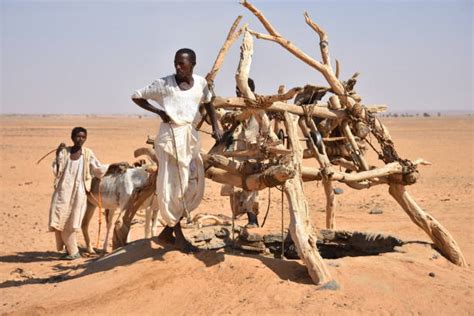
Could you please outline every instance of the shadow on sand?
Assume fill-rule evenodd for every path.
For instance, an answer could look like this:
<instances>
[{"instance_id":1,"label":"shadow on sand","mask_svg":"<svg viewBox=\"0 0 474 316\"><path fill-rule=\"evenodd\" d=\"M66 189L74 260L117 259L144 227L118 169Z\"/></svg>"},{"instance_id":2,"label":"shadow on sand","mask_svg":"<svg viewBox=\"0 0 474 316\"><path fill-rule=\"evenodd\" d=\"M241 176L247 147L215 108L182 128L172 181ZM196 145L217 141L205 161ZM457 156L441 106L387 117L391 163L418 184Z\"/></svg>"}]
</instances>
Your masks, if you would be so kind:
<instances>
[{"instance_id":1,"label":"shadow on sand","mask_svg":"<svg viewBox=\"0 0 474 316\"><path fill-rule=\"evenodd\" d=\"M118 249L107 255L101 257L89 259L82 263L71 265L70 263L65 265L63 261L53 267L53 270L61 272L52 276L41 278L33 276L27 276L23 279L19 280L8 280L0 284L0 288L6 288L25 285L36 284L51 284L79 278L97 273L108 271L120 266L127 266L135 263L141 260L149 258L160 261L164 260L163 256L170 251L178 251L174 246L160 243L156 238L151 239L144 239L138 240ZM239 256L250 257L254 259L259 260L283 280L287 280L298 283L307 284L313 283L307 273L306 267L297 261L285 261L257 255L234 251L228 249L224 251L214 251L204 250L190 255L204 263L208 268L224 261L226 256ZM15 255L11 255L0 257L0 262L12 262L26 263L59 260L59 254L55 252L25 252ZM78 274L72 273L75 271L84 269Z\"/></svg>"}]
</instances>

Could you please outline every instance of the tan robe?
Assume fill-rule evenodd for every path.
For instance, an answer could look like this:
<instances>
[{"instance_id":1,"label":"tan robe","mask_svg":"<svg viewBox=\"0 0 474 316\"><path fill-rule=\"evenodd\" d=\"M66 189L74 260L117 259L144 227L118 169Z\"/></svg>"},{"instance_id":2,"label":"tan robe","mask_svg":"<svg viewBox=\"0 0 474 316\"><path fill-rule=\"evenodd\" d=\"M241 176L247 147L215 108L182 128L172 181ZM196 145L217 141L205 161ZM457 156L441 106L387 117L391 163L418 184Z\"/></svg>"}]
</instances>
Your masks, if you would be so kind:
<instances>
[{"instance_id":1,"label":"tan robe","mask_svg":"<svg viewBox=\"0 0 474 316\"><path fill-rule=\"evenodd\" d=\"M83 148L81 157L77 160L70 160L70 148L66 148L59 153L58 158L53 163L53 172L55 176L55 190L52 197L49 215L49 231L60 231L67 230L76 231L80 230L87 204L87 198L86 193L90 188L90 181L89 176L102 177L107 170L108 165L102 165L95 157L91 149Z\"/></svg>"}]
</instances>

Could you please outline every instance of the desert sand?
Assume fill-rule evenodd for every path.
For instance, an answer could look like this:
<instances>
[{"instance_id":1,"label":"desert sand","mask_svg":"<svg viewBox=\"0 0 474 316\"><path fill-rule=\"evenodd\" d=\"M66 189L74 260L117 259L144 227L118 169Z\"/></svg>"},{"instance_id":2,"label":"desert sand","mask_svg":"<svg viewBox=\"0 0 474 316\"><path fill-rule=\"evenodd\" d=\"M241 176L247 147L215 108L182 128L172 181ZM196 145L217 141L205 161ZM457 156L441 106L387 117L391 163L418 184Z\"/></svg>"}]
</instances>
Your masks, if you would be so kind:
<instances>
[{"instance_id":1,"label":"desert sand","mask_svg":"<svg viewBox=\"0 0 474 316\"><path fill-rule=\"evenodd\" d=\"M54 236L47 229L48 211L52 190L51 155L37 166L38 159L61 142L71 143L69 137L72 126L85 126L89 132L87 146L93 149L97 157L104 163L124 161L133 162L133 149L145 145L146 136L156 134L158 120L148 117L49 116L1 116L0 121L1 170L0 178L0 313L5 314L331 314L388 314L465 315L474 313L474 278L472 265L474 258L473 211L474 123L472 117L400 118L381 119L389 129L401 156L410 159L421 157L434 164L420 167L421 179L408 189L422 207L446 227L462 249L468 266L464 268L453 265L432 248L428 236L415 225L389 195L385 186L379 186L363 191L355 191L339 183L345 192L339 196L335 222L338 229L359 230L391 234L409 243L392 252L373 256L346 257L324 261L340 287L337 291L319 290L312 282L303 264L297 260L283 260L252 254L244 254L230 250L208 251L188 255L157 244L153 239L145 241L142 217L132 228L131 243L111 254L101 257L86 257L72 262L60 261L55 251ZM231 215L227 198L219 195L220 185L206 180L206 194L197 212ZM304 183L314 227L323 228L325 200L321 183ZM278 230L280 226L280 193L272 188L272 204L266 226ZM261 210L267 209L267 190L260 195ZM96 216L91 224L94 243L97 235L98 221ZM213 139L203 133L204 148L210 148ZM368 214L372 208L382 209L382 214ZM82 235L78 234L79 242L83 245ZM283 220L288 223L288 213Z\"/></svg>"}]
</instances>

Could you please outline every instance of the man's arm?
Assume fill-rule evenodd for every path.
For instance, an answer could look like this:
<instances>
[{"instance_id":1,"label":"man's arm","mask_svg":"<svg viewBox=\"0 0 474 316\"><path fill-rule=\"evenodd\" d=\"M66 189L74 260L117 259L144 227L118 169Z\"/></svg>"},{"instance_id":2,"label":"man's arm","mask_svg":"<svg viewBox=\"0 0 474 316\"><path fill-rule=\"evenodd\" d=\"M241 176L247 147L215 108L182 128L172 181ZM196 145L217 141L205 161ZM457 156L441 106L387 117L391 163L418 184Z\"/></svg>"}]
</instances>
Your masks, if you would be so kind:
<instances>
[{"instance_id":1,"label":"man's arm","mask_svg":"<svg viewBox=\"0 0 474 316\"><path fill-rule=\"evenodd\" d=\"M215 110L211 103L205 103L204 105L205 109L211 120L211 123L213 131L213 135L212 135L216 140L216 142L220 142L222 138L223 134L218 124L218 122Z\"/></svg>"},{"instance_id":2,"label":"man's arm","mask_svg":"<svg viewBox=\"0 0 474 316\"><path fill-rule=\"evenodd\" d=\"M171 121L170 117L165 112L158 109L151 104L145 99L141 98L134 98L132 97L133 102L135 103L140 107L146 110L156 114L160 116L163 121L163 122L167 123Z\"/></svg>"}]
</instances>

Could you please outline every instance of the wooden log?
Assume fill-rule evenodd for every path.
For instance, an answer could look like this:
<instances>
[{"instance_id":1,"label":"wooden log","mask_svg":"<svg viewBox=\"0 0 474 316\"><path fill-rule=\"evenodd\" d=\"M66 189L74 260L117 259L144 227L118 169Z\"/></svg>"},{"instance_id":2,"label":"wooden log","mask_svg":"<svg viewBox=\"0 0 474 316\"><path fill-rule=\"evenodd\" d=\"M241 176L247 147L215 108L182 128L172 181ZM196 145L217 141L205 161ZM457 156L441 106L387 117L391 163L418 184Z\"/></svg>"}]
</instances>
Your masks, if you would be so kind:
<instances>
[{"instance_id":1,"label":"wooden log","mask_svg":"<svg viewBox=\"0 0 474 316\"><path fill-rule=\"evenodd\" d=\"M319 163L323 171L322 177L322 181L326 197L326 229L335 229L335 218L336 204L337 204L331 177L333 173L332 166L326 153L324 145L322 147L323 151L321 154L316 147L316 145L311 137L308 137L308 141L311 150L314 156ZM305 127L304 122L309 123L310 130L314 133L319 133L314 122L312 119L303 121L301 119L298 122L301 129L302 129L304 136L308 135L308 132Z\"/></svg>"},{"instance_id":2,"label":"wooden log","mask_svg":"<svg viewBox=\"0 0 474 316\"><path fill-rule=\"evenodd\" d=\"M328 107L333 110L341 109L341 105L338 97L333 95L329 99Z\"/></svg>"},{"instance_id":3,"label":"wooden log","mask_svg":"<svg viewBox=\"0 0 474 316\"><path fill-rule=\"evenodd\" d=\"M214 81L218 71L219 71L221 66L228 51L234 42L241 34L242 30L236 31L236 29L242 18L242 16L238 16L232 25L229 31L225 41L218 54L211 70L205 77L208 82Z\"/></svg>"},{"instance_id":4,"label":"wooden log","mask_svg":"<svg viewBox=\"0 0 474 316\"><path fill-rule=\"evenodd\" d=\"M225 157L246 158L250 158L254 159L259 160L265 159L265 154L262 152L257 148L251 148L253 149L248 149L232 151L225 151L220 154Z\"/></svg>"},{"instance_id":5,"label":"wooden log","mask_svg":"<svg viewBox=\"0 0 474 316\"><path fill-rule=\"evenodd\" d=\"M288 201L290 213L290 223L289 230L300 257L306 266L309 274L315 284L328 285L332 280L330 274L316 247L317 237L310 222L308 206L303 189L303 183L301 177L301 167L303 151L298 138L297 123L298 117L288 113L284 112L285 124L288 135L289 141L294 152L292 160L292 164L296 173L294 178L286 181L284 188Z\"/></svg>"},{"instance_id":6,"label":"wooden log","mask_svg":"<svg viewBox=\"0 0 474 316\"><path fill-rule=\"evenodd\" d=\"M239 174L240 176L240 171L239 171L242 165L242 163L238 161L232 160L229 159L221 155L213 154L209 154L207 155L203 155L203 162L206 169L211 166L219 168L234 174Z\"/></svg>"},{"instance_id":7,"label":"wooden log","mask_svg":"<svg viewBox=\"0 0 474 316\"><path fill-rule=\"evenodd\" d=\"M217 108L230 108L228 109L237 108L246 109L250 107L244 98L240 98L236 97L230 98L225 99L221 97L217 97L213 102L213 106ZM304 111L301 107L296 105L283 102L275 102L270 106L265 108L265 111L270 112L280 112L282 113L286 111L295 114L300 115L304 115ZM324 107L317 106L312 113L312 116L315 117L337 119L343 119L347 117L346 111L340 110L330 110Z\"/></svg>"},{"instance_id":8,"label":"wooden log","mask_svg":"<svg viewBox=\"0 0 474 316\"><path fill-rule=\"evenodd\" d=\"M253 39L248 31L247 26L244 26L244 30L243 41L241 47L241 55L236 77L237 86L245 99L252 100L256 100L255 96L248 85L248 81L253 52ZM271 128L270 121L264 110L259 109L255 111L249 111L239 116L238 120L242 121L247 115L253 114L259 125L260 135L264 137L268 136L274 143L279 140Z\"/></svg>"},{"instance_id":9,"label":"wooden log","mask_svg":"<svg viewBox=\"0 0 474 316\"><path fill-rule=\"evenodd\" d=\"M205 175L208 178L215 182L223 184L230 184L234 186L242 188L248 191L258 191L269 187L273 187L284 184L286 180L293 178L295 174L294 170L284 166L273 166L263 172L246 176L226 171L215 167L211 167L207 169Z\"/></svg>"},{"instance_id":10,"label":"wooden log","mask_svg":"<svg viewBox=\"0 0 474 316\"><path fill-rule=\"evenodd\" d=\"M409 194L401 184L391 183L389 188L389 192L409 216L412 221L418 226L425 231L434 243L436 248L450 261L457 265L464 267L467 265L463 255L459 247L447 229L446 229L434 218L422 209Z\"/></svg>"},{"instance_id":11,"label":"wooden log","mask_svg":"<svg viewBox=\"0 0 474 316\"><path fill-rule=\"evenodd\" d=\"M236 29L242 18L242 16L238 16L232 25L229 31L225 41L218 54L212 68L205 78L208 84L210 90L214 98L215 97L214 90L214 81L218 71L219 71L227 53L229 49L242 32L242 28L237 32ZM206 112L204 112L204 107L201 105L199 110L202 117L199 123L196 125L196 129L199 130L205 121L210 124L209 118Z\"/></svg>"},{"instance_id":12,"label":"wooden log","mask_svg":"<svg viewBox=\"0 0 474 316\"><path fill-rule=\"evenodd\" d=\"M354 137L347 122L343 122L342 126L342 130L345 136L349 142L356 156L358 161L357 162L360 166L362 170L369 170L368 165Z\"/></svg>"},{"instance_id":13,"label":"wooden log","mask_svg":"<svg viewBox=\"0 0 474 316\"><path fill-rule=\"evenodd\" d=\"M326 79L335 93L338 95L344 95L345 90L343 86L332 70L330 65L322 63L314 59L305 53L291 42L277 33L277 32L261 12L254 6L247 1L243 1L242 5L251 11L259 20L269 33L269 35L249 30L250 33L258 38L273 41L279 44L305 63L319 71ZM311 22L313 25L317 25L309 19L309 16L305 16L307 23ZM320 42L324 41L324 39L319 32L320 36Z\"/></svg>"},{"instance_id":14,"label":"wooden log","mask_svg":"<svg viewBox=\"0 0 474 316\"><path fill-rule=\"evenodd\" d=\"M330 55L328 45L329 47L328 37L327 33L318 25L312 21L307 12L305 12L304 15L306 23L316 32L317 32L320 38L320 51L324 66L325 64L328 68L328 71L332 72L332 69L330 61ZM338 75L336 75L337 79Z\"/></svg>"},{"instance_id":15,"label":"wooden log","mask_svg":"<svg viewBox=\"0 0 474 316\"><path fill-rule=\"evenodd\" d=\"M323 178L322 182L324 189L326 197L326 228L329 229L335 229L335 220L336 204L337 204L334 191L334 188L331 180L324 178Z\"/></svg>"},{"instance_id":16,"label":"wooden log","mask_svg":"<svg viewBox=\"0 0 474 316\"><path fill-rule=\"evenodd\" d=\"M133 192L130 199L122 211L123 216L117 220L115 224L112 243L113 244L112 248L115 249L125 245L127 240L131 225L131 223L136 213L141 206L156 190L156 182L157 172L153 172L155 173L151 173L144 187L140 189Z\"/></svg>"},{"instance_id":17,"label":"wooden log","mask_svg":"<svg viewBox=\"0 0 474 316\"><path fill-rule=\"evenodd\" d=\"M345 183L354 182L359 182L367 180L371 180L381 178L385 178L392 175L398 174L402 174L403 170L403 166L398 162L394 162L377 168L366 171L363 171L355 173L348 173L340 172L332 168L332 173L330 177L331 180ZM304 167L305 173L309 176L315 177L321 173L319 169L312 167ZM417 159L413 161L413 165L429 165L430 163L422 159ZM348 167L352 167L352 165L348 165Z\"/></svg>"}]
</instances>

